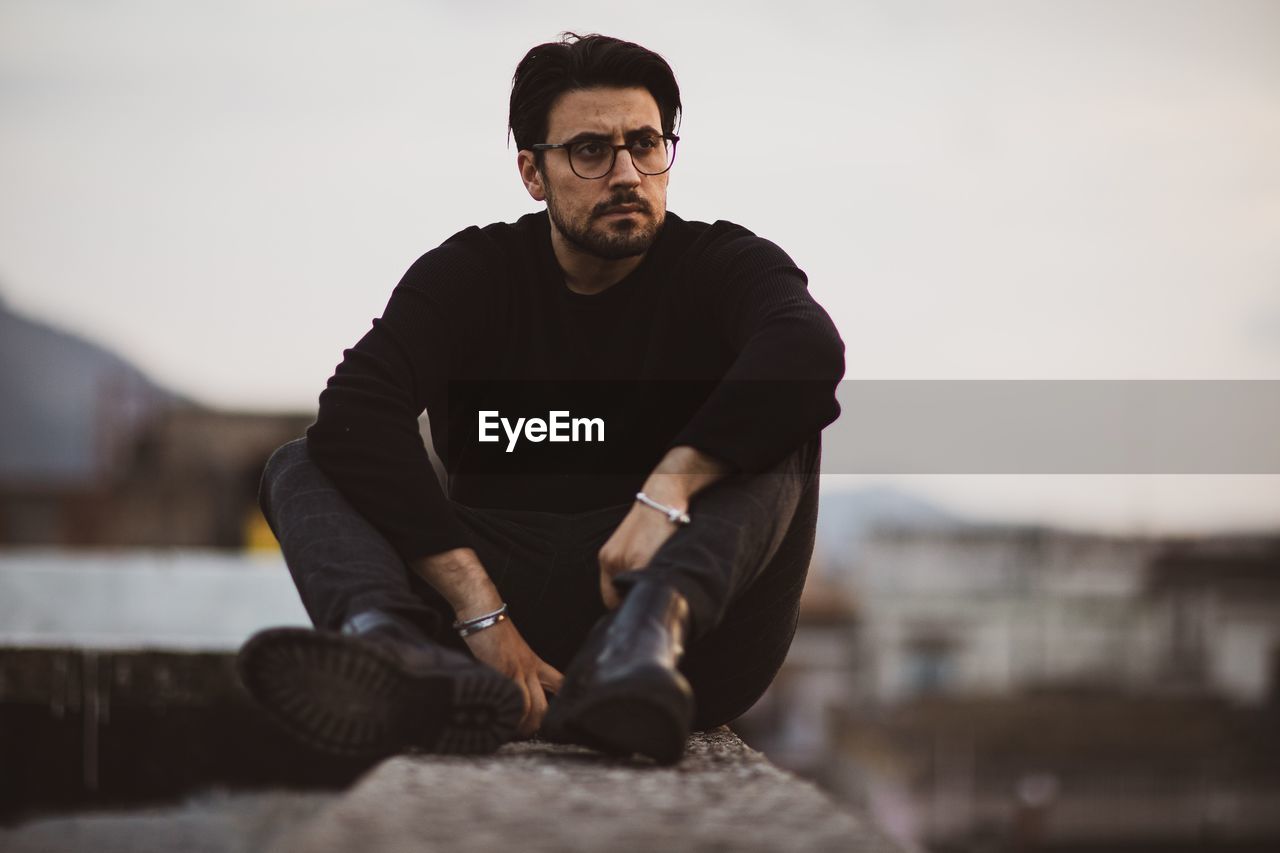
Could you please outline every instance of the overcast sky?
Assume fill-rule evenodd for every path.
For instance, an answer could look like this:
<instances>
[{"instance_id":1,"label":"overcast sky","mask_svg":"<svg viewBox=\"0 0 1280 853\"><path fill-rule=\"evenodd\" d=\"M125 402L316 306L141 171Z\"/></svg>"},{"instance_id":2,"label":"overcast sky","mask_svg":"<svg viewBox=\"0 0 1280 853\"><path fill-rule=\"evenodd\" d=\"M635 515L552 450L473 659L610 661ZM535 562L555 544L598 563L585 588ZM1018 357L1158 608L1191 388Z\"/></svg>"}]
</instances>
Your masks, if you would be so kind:
<instances>
[{"instance_id":1,"label":"overcast sky","mask_svg":"<svg viewBox=\"0 0 1280 853\"><path fill-rule=\"evenodd\" d=\"M681 3L204 2L0 0L0 294L17 310L83 334L122 353L164 384L218 406L309 410L342 351L362 335L411 261L463 226L513 219L536 207L518 182L504 113L511 72L527 48L567 30L622 35L661 52L676 69L687 112L668 205L683 218L736 221L782 245L810 275L811 288L843 332L851 378L1280 378L1280 2L1023 2ZM1275 478L1253 478L1243 503L1280 498Z\"/></svg>"}]
</instances>

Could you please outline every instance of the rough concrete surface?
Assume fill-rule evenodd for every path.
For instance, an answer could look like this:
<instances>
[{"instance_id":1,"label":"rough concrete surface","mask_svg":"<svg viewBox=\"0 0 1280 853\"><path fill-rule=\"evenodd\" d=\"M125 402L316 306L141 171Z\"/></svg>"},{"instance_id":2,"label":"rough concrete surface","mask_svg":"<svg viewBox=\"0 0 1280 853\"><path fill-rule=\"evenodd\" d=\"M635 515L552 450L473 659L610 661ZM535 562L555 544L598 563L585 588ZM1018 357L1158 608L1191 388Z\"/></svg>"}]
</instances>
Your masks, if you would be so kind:
<instances>
[{"instance_id":1,"label":"rough concrete surface","mask_svg":"<svg viewBox=\"0 0 1280 853\"><path fill-rule=\"evenodd\" d=\"M492 756L466 757L408 754L385 760L345 792L332 794L259 793L207 796L170 809L70 816L33 821L0 834L0 849L20 853L32 851L150 851L180 849L194 853L264 850L274 853L441 851L464 853L514 850L563 851L861 851L885 853L896 849L862 819L837 807L817 788L778 769L726 729L692 736L685 758L675 768L605 757L589 750L534 741L508 744Z\"/></svg>"}]
</instances>

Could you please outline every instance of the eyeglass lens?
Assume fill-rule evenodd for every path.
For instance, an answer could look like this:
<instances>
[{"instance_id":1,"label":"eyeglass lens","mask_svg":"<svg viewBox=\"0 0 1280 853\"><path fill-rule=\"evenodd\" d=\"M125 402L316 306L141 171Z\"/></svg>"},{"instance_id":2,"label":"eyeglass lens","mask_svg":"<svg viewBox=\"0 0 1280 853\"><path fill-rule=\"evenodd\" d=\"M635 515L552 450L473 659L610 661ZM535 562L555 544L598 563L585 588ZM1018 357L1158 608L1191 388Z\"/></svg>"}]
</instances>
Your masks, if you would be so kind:
<instances>
[{"instance_id":1,"label":"eyeglass lens","mask_svg":"<svg viewBox=\"0 0 1280 853\"><path fill-rule=\"evenodd\" d=\"M614 165L617 150L605 143L596 141L586 141L569 146L570 164L575 173L584 178L599 178L609 173ZM653 175L662 173L669 168L669 141L663 138L642 137L629 142L628 149L637 170L643 174Z\"/></svg>"}]
</instances>

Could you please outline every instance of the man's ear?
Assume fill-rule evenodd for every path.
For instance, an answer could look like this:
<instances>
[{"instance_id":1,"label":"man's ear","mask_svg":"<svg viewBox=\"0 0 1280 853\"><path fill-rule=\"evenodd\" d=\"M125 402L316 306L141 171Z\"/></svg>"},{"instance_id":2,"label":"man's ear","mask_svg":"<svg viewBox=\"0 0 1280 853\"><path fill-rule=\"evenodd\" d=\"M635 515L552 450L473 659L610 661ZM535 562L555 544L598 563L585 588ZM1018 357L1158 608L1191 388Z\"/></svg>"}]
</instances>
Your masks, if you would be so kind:
<instances>
[{"instance_id":1,"label":"man's ear","mask_svg":"<svg viewBox=\"0 0 1280 853\"><path fill-rule=\"evenodd\" d=\"M541 202L546 200L546 194L542 175L536 164L534 152L527 150L521 150L518 154L517 163L520 174L527 191L534 200Z\"/></svg>"}]
</instances>

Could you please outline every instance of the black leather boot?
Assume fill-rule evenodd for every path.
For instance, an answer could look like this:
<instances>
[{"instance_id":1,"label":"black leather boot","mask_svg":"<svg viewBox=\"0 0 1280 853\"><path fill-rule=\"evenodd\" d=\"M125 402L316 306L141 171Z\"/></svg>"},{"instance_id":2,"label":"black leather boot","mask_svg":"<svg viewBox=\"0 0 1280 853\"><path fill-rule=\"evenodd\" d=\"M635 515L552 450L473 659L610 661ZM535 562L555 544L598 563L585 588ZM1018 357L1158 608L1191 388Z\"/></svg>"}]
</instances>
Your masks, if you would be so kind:
<instances>
[{"instance_id":1,"label":"black leather boot","mask_svg":"<svg viewBox=\"0 0 1280 853\"><path fill-rule=\"evenodd\" d=\"M457 753L491 752L513 736L523 712L523 695L509 678L463 654L438 645L396 616L368 610L350 619L339 633L299 628L272 628L257 633L243 645L236 660L241 681L260 705L289 732L313 748L342 756L377 757L393 754L411 746L434 752Z\"/></svg>"},{"instance_id":2,"label":"black leather boot","mask_svg":"<svg viewBox=\"0 0 1280 853\"><path fill-rule=\"evenodd\" d=\"M685 598L671 586L645 578L630 589L617 611L600 619L569 666L561 692L551 703L542 731L549 740L585 745L615 755L643 754L662 764L674 764L682 756L694 714L693 690L677 668L689 626L689 610Z\"/></svg>"}]
</instances>

